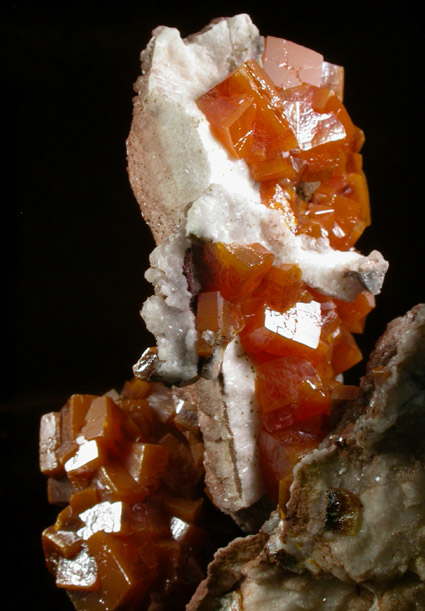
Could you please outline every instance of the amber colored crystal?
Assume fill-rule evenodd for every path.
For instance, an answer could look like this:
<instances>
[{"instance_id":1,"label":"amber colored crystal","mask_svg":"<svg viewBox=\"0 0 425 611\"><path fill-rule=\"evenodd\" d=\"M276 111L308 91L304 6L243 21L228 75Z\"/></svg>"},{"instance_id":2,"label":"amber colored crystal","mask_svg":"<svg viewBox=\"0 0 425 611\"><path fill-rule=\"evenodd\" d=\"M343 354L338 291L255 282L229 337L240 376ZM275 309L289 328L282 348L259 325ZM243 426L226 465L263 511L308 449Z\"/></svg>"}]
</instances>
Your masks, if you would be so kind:
<instances>
[{"instance_id":1,"label":"amber colored crystal","mask_svg":"<svg viewBox=\"0 0 425 611\"><path fill-rule=\"evenodd\" d=\"M191 524L196 524L200 519L203 508L203 498L198 498L193 500L184 497L168 496L163 499L163 507L165 511L171 515Z\"/></svg>"},{"instance_id":2,"label":"amber colored crystal","mask_svg":"<svg viewBox=\"0 0 425 611\"><path fill-rule=\"evenodd\" d=\"M256 366L256 396L259 407L261 434L270 434L275 441L260 445L260 458L266 465L271 461L261 455L272 445L289 443L284 431L298 431L297 443L291 444L290 453L294 460L317 445L328 429L330 418L335 418L335 408L331 412L332 394L339 384L334 378L362 358L351 333L361 327L374 302L366 291L351 303L334 300L305 285L300 268L295 265L271 265L258 281L248 283L246 290L243 282L238 284L239 292L232 295L232 299L239 304L240 312L244 319L238 330L244 348L254 359ZM221 245L226 255L218 256L219 250L215 244L204 245L201 272L216 290L198 294L198 314L204 307L205 319L198 317L198 329L214 331L215 336L228 336L227 325L217 313L217 300L227 283L231 286L228 273L230 259L228 245ZM292 477L292 467L282 467L283 471L278 477L276 473L282 459L276 460L268 486L275 494L279 486L281 500L286 497ZM347 186L346 177L335 176L326 188L342 201L345 196L334 194ZM319 232L332 230L337 216L334 209L329 207L333 225L320 221ZM360 167L362 161L357 157L346 157L342 158L345 165ZM198 354L205 356L211 355L211 349L204 352L198 341ZM324 204L310 204L310 214L321 207L326 208ZM282 446L280 457L286 457ZM207 308L208 300L213 304ZM355 207L354 200L348 201ZM213 336L212 347L216 340Z\"/></svg>"},{"instance_id":3,"label":"amber colored crystal","mask_svg":"<svg viewBox=\"0 0 425 611\"><path fill-rule=\"evenodd\" d=\"M356 385L349 385L341 383L337 383L332 389L331 395L330 414L330 425L333 429L347 408L348 403L356 400L360 393L360 387Z\"/></svg>"},{"instance_id":4,"label":"amber colored crystal","mask_svg":"<svg viewBox=\"0 0 425 611\"><path fill-rule=\"evenodd\" d=\"M298 302L283 312L267 307L259 308L249 322L243 334L243 340L244 346L249 347L250 351L255 352L263 351L278 356L293 354L304 356L310 355L318 348L321 332L321 311L319 302L311 301L310 303Z\"/></svg>"},{"instance_id":5,"label":"amber colored crystal","mask_svg":"<svg viewBox=\"0 0 425 611\"><path fill-rule=\"evenodd\" d=\"M370 213L368 192L363 173L351 173L343 177L337 176L321 184L315 191L312 198L312 203L309 207L307 215L310 221L316 221L322 226L332 246L340 250L347 250L353 246L370 222Z\"/></svg>"},{"instance_id":6,"label":"amber colored crystal","mask_svg":"<svg viewBox=\"0 0 425 611\"><path fill-rule=\"evenodd\" d=\"M220 243L207 243L203 245L201 259L199 263L199 277L203 291L219 291L224 299L237 303L251 293L258 285L263 277L273 265L274 255L263 246L257 243L248 245L226 244Z\"/></svg>"},{"instance_id":7,"label":"amber colored crystal","mask_svg":"<svg viewBox=\"0 0 425 611\"><path fill-rule=\"evenodd\" d=\"M77 394L72 396L64 407L61 412L62 420L62 437L63 441L75 441L80 432L85 420L86 415L95 397L92 395L85 395Z\"/></svg>"},{"instance_id":8,"label":"amber colored crystal","mask_svg":"<svg viewBox=\"0 0 425 611\"><path fill-rule=\"evenodd\" d=\"M170 527L172 538L180 545L183 550L201 548L205 543L207 539L207 532L203 529L193 524L191 524L177 517L173 516L170 522Z\"/></svg>"},{"instance_id":9,"label":"amber colored crystal","mask_svg":"<svg viewBox=\"0 0 425 611\"><path fill-rule=\"evenodd\" d=\"M217 90L213 90L208 93L198 100L198 106L207 116L214 132L231 154L239 158L245 156L247 151L252 147L252 134L256 112L253 96L245 94L223 95L221 91ZM224 84L221 89L224 90Z\"/></svg>"},{"instance_id":10,"label":"amber colored crystal","mask_svg":"<svg viewBox=\"0 0 425 611\"><path fill-rule=\"evenodd\" d=\"M269 77L255 60L249 60L238 68L227 78L197 100L198 106L210 122L213 131L233 155L249 160L264 157L264 145L267 141L274 150L289 151L297 146L296 140L283 113L283 105L277 89ZM255 106L255 123L253 114L250 109L250 105Z\"/></svg>"},{"instance_id":11,"label":"amber colored crystal","mask_svg":"<svg viewBox=\"0 0 425 611\"><path fill-rule=\"evenodd\" d=\"M61 410L61 446L56 450L56 455L59 461L63 466L72 458L79 448L79 444L77 438L81 433L81 428L84 423L87 412L94 398L94 395L73 395Z\"/></svg>"},{"instance_id":12,"label":"amber colored crystal","mask_svg":"<svg viewBox=\"0 0 425 611\"><path fill-rule=\"evenodd\" d=\"M189 448L192 456L193 463L197 472L201 471L203 469L204 449L204 444L201 442L196 442L190 444Z\"/></svg>"},{"instance_id":13,"label":"amber colored crystal","mask_svg":"<svg viewBox=\"0 0 425 611\"><path fill-rule=\"evenodd\" d=\"M209 291L198 294L197 305L196 328L198 332L197 351L200 356L211 356L214 346L226 343L239 333L243 326L244 322L239 306L235 305L223 298L220 292L216 291Z\"/></svg>"},{"instance_id":14,"label":"amber colored crystal","mask_svg":"<svg viewBox=\"0 0 425 611\"><path fill-rule=\"evenodd\" d=\"M143 353L137 362L133 367L133 371L135 376L139 379L146 381L150 380L155 374L155 369L156 363L158 359L158 354L157 347L148 347Z\"/></svg>"},{"instance_id":15,"label":"amber colored crystal","mask_svg":"<svg viewBox=\"0 0 425 611\"><path fill-rule=\"evenodd\" d=\"M105 606L104 606L100 588L95 591L90 592L79 590L67 590L67 594L73 605L76 611L105 611Z\"/></svg>"},{"instance_id":16,"label":"amber colored crystal","mask_svg":"<svg viewBox=\"0 0 425 611\"><path fill-rule=\"evenodd\" d=\"M182 495L190 498L193 494L203 475L203 469L198 467L194 463L190 449L186 444L182 444L177 436L172 433L167 433L159 442L163 447L168 449L168 459L167 468L162 478L172 492L176 495Z\"/></svg>"},{"instance_id":17,"label":"amber colored crystal","mask_svg":"<svg viewBox=\"0 0 425 611\"><path fill-rule=\"evenodd\" d=\"M97 563L102 590L101 597L106 609L115 609L124 604L136 593L146 592L152 581L151 571L146 567L133 544L127 539L99 531L91 536L87 542L90 553Z\"/></svg>"},{"instance_id":18,"label":"amber colored crystal","mask_svg":"<svg viewBox=\"0 0 425 611\"><path fill-rule=\"evenodd\" d=\"M172 538L168 538L155 541L156 550L158 555L158 566L166 588L171 583L178 580L179 574L179 568L181 565L181 560L183 556L180 544Z\"/></svg>"},{"instance_id":19,"label":"amber colored crystal","mask_svg":"<svg viewBox=\"0 0 425 611\"><path fill-rule=\"evenodd\" d=\"M155 573L158 566L158 556L153 538L147 529L140 529L142 530L135 531L131 533L130 538L131 542L136 548L139 555L148 569L154 573Z\"/></svg>"},{"instance_id":20,"label":"amber colored crystal","mask_svg":"<svg viewBox=\"0 0 425 611\"><path fill-rule=\"evenodd\" d=\"M170 535L169 522L169 515L163 511L163 495L149 496L144 502L136 504L132 506L132 532L136 533L140 531L148 531L154 541L167 539Z\"/></svg>"},{"instance_id":21,"label":"amber colored crystal","mask_svg":"<svg viewBox=\"0 0 425 611\"><path fill-rule=\"evenodd\" d=\"M147 488L141 485L137 485L135 481L125 467L117 461L111 461L101 465L97 470L95 482L100 491L101 498L113 501L124 501L128 503L136 503L142 500L148 496L148 492Z\"/></svg>"},{"instance_id":22,"label":"amber colored crystal","mask_svg":"<svg viewBox=\"0 0 425 611\"><path fill-rule=\"evenodd\" d=\"M342 322L334 300L326 296L323 299L317 292L313 292L309 288L309 292L314 296L315 300L320 301L321 313L321 335L319 344L322 351L326 352L326 358L329 360L331 356L333 342L336 336L338 335Z\"/></svg>"},{"instance_id":23,"label":"amber colored crystal","mask_svg":"<svg viewBox=\"0 0 425 611\"><path fill-rule=\"evenodd\" d=\"M267 431L273 433L296 426L298 426L314 417L326 415L330 416L330 389L324 389L320 383L315 384L309 381L300 384L297 402L293 403L263 414L261 420L262 424Z\"/></svg>"},{"instance_id":24,"label":"amber colored crystal","mask_svg":"<svg viewBox=\"0 0 425 611\"><path fill-rule=\"evenodd\" d=\"M335 157L340 150L348 148L355 133L354 126L340 100L328 90L310 85L301 85L281 91L284 109L283 111L296 137L298 147L301 151L296 155L305 160L314 160L318 154L331 154Z\"/></svg>"},{"instance_id":25,"label":"amber colored crystal","mask_svg":"<svg viewBox=\"0 0 425 611\"><path fill-rule=\"evenodd\" d=\"M102 445L95 438L78 446L78 448L71 458L69 458L65 464L65 470L70 481L77 486L80 485L85 485L88 483L89 479L105 462L105 452Z\"/></svg>"},{"instance_id":26,"label":"amber colored crystal","mask_svg":"<svg viewBox=\"0 0 425 611\"><path fill-rule=\"evenodd\" d=\"M126 437L134 441L148 441L153 438L155 428L153 415L148 400L144 398L137 399L135 398L118 398L116 402L122 413L122 422L121 427L124 432ZM145 382L141 380L139 382Z\"/></svg>"},{"instance_id":27,"label":"amber colored crystal","mask_svg":"<svg viewBox=\"0 0 425 611\"><path fill-rule=\"evenodd\" d=\"M102 447L107 448L113 447L121 438L121 423L122 417L119 409L112 399L107 396L102 396L93 400L87 412L85 419L85 423L81 430L82 435L88 440L98 440Z\"/></svg>"},{"instance_id":28,"label":"amber colored crystal","mask_svg":"<svg viewBox=\"0 0 425 611\"><path fill-rule=\"evenodd\" d=\"M362 174L363 160L361 154L348 151L342 151L336 158L333 165L333 169L331 178L343 178L351 174Z\"/></svg>"},{"instance_id":29,"label":"amber colored crystal","mask_svg":"<svg viewBox=\"0 0 425 611\"><path fill-rule=\"evenodd\" d=\"M296 429L287 429L272 434L263 429L260 433L259 440L260 464L266 489L270 497L282 507L287 502L289 486L292 481L292 474L295 464L306 454L317 446L322 437L308 434ZM281 480L282 484L278 487Z\"/></svg>"},{"instance_id":30,"label":"amber colored crystal","mask_svg":"<svg viewBox=\"0 0 425 611\"><path fill-rule=\"evenodd\" d=\"M369 195L367 184L364 172L360 171L361 172L351 172L346 177L346 185L343 189L343 195L358 202L361 207L361 218L366 224L366 226L370 225L371 221Z\"/></svg>"},{"instance_id":31,"label":"amber colored crystal","mask_svg":"<svg viewBox=\"0 0 425 611\"><path fill-rule=\"evenodd\" d=\"M321 381L310 361L304 358L294 355L289 355L282 357L273 359L261 364L257 368L256 385L256 394L260 409L262 414L296 403L302 391L302 384L307 380L321 392Z\"/></svg>"},{"instance_id":32,"label":"amber colored crystal","mask_svg":"<svg viewBox=\"0 0 425 611\"><path fill-rule=\"evenodd\" d=\"M270 308L279 312L283 312L294 305L299 300L303 297L303 289L302 274L298 265L294 264L283 264L279 266L273 266L262 279L261 283L252 295L252 299L259 299Z\"/></svg>"},{"instance_id":33,"label":"amber colored crystal","mask_svg":"<svg viewBox=\"0 0 425 611\"><path fill-rule=\"evenodd\" d=\"M272 149L272 151L264 156L253 157L249 164L250 176L256 181L262 183L284 179L288 181L295 181L300 177L303 164L288 152L277 151Z\"/></svg>"},{"instance_id":34,"label":"amber colored crystal","mask_svg":"<svg viewBox=\"0 0 425 611\"><path fill-rule=\"evenodd\" d=\"M292 476L292 461L289 467L285 452L286 445L295 465L299 457L317 445L328 429L330 418L335 418L335 408L331 412L332 395L339 384L334 377L359 361L361 356L351 332L359 331L367 314L373 305L373 300L366 291L351 303L334 300L305 285L300 268L294 264L277 266L272 264L258 281L252 282L245 291L244 284L239 284L239 293L231 296L238 303L245 322L238 327L244 349L253 357L256 365L256 397L258 402L261 427L260 432L268 442L259 445L262 463L270 466L271 458L263 455L270 448L283 443L270 475L263 474L269 490L273 489L275 497L279 487L281 503L287 495ZM198 294L198 302L204 309L206 322L199 324L199 329L211 329L216 336L228 335L227 326L217 313L217 300L228 279L229 256L220 258L217 254L219 250L215 244L204 245L203 263L207 263L201 271L217 291ZM322 198L327 188L337 202L344 200L344 196L334 194L344 190L347 184L346 177L335 176L323 190ZM320 220L319 233L332 231L336 223L338 204L334 208L328 207L332 223ZM362 161L357 157L347 157L342 160L344 164L360 167ZM310 218L314 218L313 213L327 207L323 204L310 204ZM297 431L297 441L289 443L285 432ZM211 351L202 352L198 342L198 354L210 355ZM203 302L207 303L210 298L214 307L206 307ZM357 207L355 200L348 200L351 206ZM227 245L223 245L224 252L228 253ZM267 432L273 440L266 437Z\"/></svg>"},{"instance_id":35,"label":"amber colored crystal","mask_svg":"<svg viewBox=\"0 0 425 611\"><path fill-rule=\"evenodd\" d=\"M47 481L47 494L48 502L52 504L62 505L66 505L69 501L71 497L73 490L72 485L68 478L64 475L65 476L57 478L55 477L49 477Z\"/></svg>"},{"instance_id":36,"label":"amber colored crystal","mask_svg":"<svg viewBox=\"0 0 425 611\"><path fill-rule=\"evenodd\" d=\"M353 302L346 302L339 300L335 300L338 313L347 330L353 333L363 333L366 317L375 306L375 297L369 291L361 291Z\"/></svg>"},{"instance_id":37,"label":"amber colored crystal","mask_svg":"<svg viewBox=\"0 0 425 611\"><path fill-rule=\"evenodd\" d=\"M332 405L334 402L347 401L351 401L356 399L359 395L360 391L360 387L356 385L350 385L339 383L332 389L331 399Z\"/></svg>"},{"instance_id":38,"label":"amber colored crystal","mask_svg":"<svg viewBox=\"0 0 425 611\"><path fill-rule=\"evenodd\" d=\"M124 447L122 458L123 464L129 473L136 482L142 486L151 489L156 488L167 467L168 457L168 449L158 444L127 442Z\"/></svg>"},{"instance_id":39,"label":"amber colored crystal","mask_svg":"<svg viewBox=\"0 0 425 611\"><path fill-rule=\"evenodd\" d=\"M197 328L199 332L210 330L216 332L220 332L223 338L230 337L238 332L242 326L240 311L238 307L225 300L218 291L211 291L209 292L203 292L198 295L197 320Z\"/></svg>"},{"instance_id":40,"label":"amber colored crystal","mask_svg":"<svg viewBox=\"0 0 425 611\"><path fill-rule=\"evenodd\" d=\"M100 499L98 491L94 486L88 486L74 493L71 497L69 501L72 512L76 514L79 514L98 503Z\"/></svg>"},{"instance_id":41,"label":"amber colored crystal","mask_svg":"<svg viewBox=\"0 0 425 611\"><path fill-rule=\"evenodd\" d=\"M314 237L327 237L331 246L338 250L348 250L355 244L363 231L365 227L365 223L359 220L360 212L360 207L358 203L340 196L335 196L330 203L324 202L320 204L313 203L309 206L305 221L302 228L303 231Z\"/></svg>"},{"instance_id":42,"label":"amber colored crystal","mask_svg":"<svg viewBox=\"0 0 425 611\"><path fill-rule=\"evenodd\" d=\"M130 380L126 381L121 391L120 395L126 399L141 399L145 398L152 392L153 388L152 384L148 380L143 380L135 377Z\"/></svg>"},{"instance_id":43,"label":"amber colored crystal","mask_svg":"<svg viewBox=\"0 0 425 611\"><path fill-rule=\"evenodd\" d=\"M42 539L47 568L55 575L57 586L66 590L77 611L111 611L121 608L145 608L151 598L148 592L155 592L166 608L173 595L182 601L187 600L202 575L199 563L203 557L206 534L201 493L203 471L201 439L193 406L177 399L170 390L161 385L132 380L125 385L125 394L99 397L82 396L67 403L61 411L45 416L41 424L40 461L48 479L49 499L53 502L68 504L59 512L55 524L43 532ZM69 417L71 403L85 407L80 411L79 428L75 424L79 419ZM146 433L150 440L134 440L135 429L141 438ZM134 418L133 427L129 426L129 417ZM178 414L178 427L173 421Z\"/></svg>"},{"instance_id":44,"label":"amber colored crystal","mask_svg":"<svg viewBox=\"0 0 425 611\"><path fill-rule=\"evenodd\" d=\"M42 534L47 567L56 575L58 586L66 589L77 611L95 611L154 606L166 596L201 580L200 555L206 539L200 489L203 482L203 446L194 411L161 385L146 381L156 374L157 349L148 349L135 367L137 377L125 384L120 396L73 395L61 411L44 416L40 429L40 467L48 478L49 501L65 505L54 524ZM210 358L217 346L223 346L238 334L255 368L260 424L258 447L265 488L284 514L295 463L319 444L329 429L329 424L358 391L337 381L336 376L360 361L361 355L352 334L362 332L367 315L374 306L374 298L365 290L351 304L331 298L304 284L300 269L294 265L275 265L274 255L258 243L246 245L211 243L193 246L193 261L202 290L195 296L198 356ZM369 197L359 152L364 141L363 132L353 124L342 102L342 69L316 61L313 77L302 83L305 66L298 67L294 86L277 87L258 63L249 60L196 101L217 136L232 156L246 161L251 177L260 184L261 202L281 214L291 232L326 241L337 250L351 249L370 222ZM328 529L348 533L356 523L356 504L341 491L328 490ZM350 519L344 523L347 507Z\"/></svg>"},{"instance_id":45,"label":"amber colored crystal","mask_svg":"<svg viewBox=\"0 0 425 611\"><path fill-rule=\"evenodd\" d=\"M261 201L268 207L275 210L279 210L282 214L284 219L290 230L296 234L299 221L298 207L296 203L296 189L291 185L283 185L278 182L270 181L261 185L260 189Z\"/></svg>"},{"instance_id":46,"label":"amber colored crystal","mask_svg":"<svg viewBox=\"0 0 425 611\"><path fill-rule=\"evenodd\" d=\"M337 375L349 369L362 360L362 355L352 335L345 327L341 327L337 336L334 341L332 356L332 365L336 376Z\"/></svg>"},{"instance_id":47,"label":"amber colored crystal","mask_svg":"<svg viewBox=\"0 0 425 611\"><path fill-rule=\"evenodd\" d=\"M74 513L71 506L67 504L58 514L54 526L55 529L59 531L61 529L70 531L72 530L76 530L82 526L82 522L78 515Z\"/></svg>"},{"instance_id":48,"label":"amber colored crystal","mask_svg":"<svg viewBox=\"0 0 425 611\"><path fill-rule=\"evenodd\" d=\"M42 543L46 556L55 555L59 555L68 558L72 557L81 549L83 542L80 536L75 531L61 530L57 530L54 526L50 526L44 530L42 534Z\"/></svg>"},{"instance_id":49,"label":"amber colored crystal","mask_svg":"<svg viewBox=\"0 0 425 611\"><path fill-rule=\"evenodd\" d=\"M198 105L209 121L212 130L232 154L245 159L253 179L266 186L261 193L263 204L281 211L293 233L304 233L314 238L327 238L334 249L347 250L353 247L370 221L369 201L359 153L364 141L363 132L353 124L342 102L342 73L338 77L337 94L325 85L328 81L319 76L321 61L317 64L315 78L305 83L300 82L301 74L310 74L305 66L296 71L284 60L279 64L273 54L273 74L286 73L289 79L284 86L276 87L265 72L254 62L247 62L198 100ZM301 207L293 194L294 188L303 183L316 181L321 183L312 201ZM286 41L273 40L274 47L282 52L293 44ZM339 177L343 188L331 190L334 177ZM312 52L304 49L300 57ZM333 82L333 76L329 73L329 82Z\"/></svg>"},{"instance_id":50,"label":"amber colored crystal","mask_svg":"<svg viewBox=\"0 0 425 611\"><path fill-rule=\"evenodd\" d=\"M148 441L150 438L150 433L149 429L146 425L146 421L137 414L130 413L123 417L122 430L126 438L132 441L140 442L141 441Z\"/></svg>"},{"instance_id":51,"label":"amber colored crystal","mask_svg":"<svg viewBox=\"0 0 425 611\"><path fill-rule=\"evenodd\" d=\"M79 514L79 519L83 522L84 526L77 531L86 541L95 533L102 532L113 533L119 535L128 535L131 530L131 510L129 505L122 501L102 501L97 504L87 509Z\"/></svg>"},{"instance_id":52,"label":"amber colored crystal","mask_svg":"<svg viewBox=\"0 0 425 611\"><path fill-rule=\"evenodd\" d=\"M384 366L380 366L378 367L374 367L371 371L375 385L378 386L386 382L391 376L391 370Z\"/></svg>"},{"instance_id":53,"label":"amber colored crystal","mask_svg":"<svg viewBox=\"0 0 425 611\"><path fill-rule=\"evenodd\" d=\"M201 437L199 433L198 414L194 406L186 401L182 401L179 405L174 418L174 423L178 430L180 430L184 435L188 435L188 433L192 433L194 437L193 438L194 443L198 442Z\"/></svg>"},{"instance_id":54,"label":"amber colored crystal","mask_svg":"<svg viewBox=\"0 0 425 611\"><path fill-rule=\"evenodd\" d=\"M77 441L64 438L63 429L61 433L61 438L62 442L59 448L57 449L56 454L58 460L62 465L64 467L67 461L72 458L77 451L79 447Z\"/></svg>"},{"instance_id":55,"label":"amber colored crystal","mask_svg":"<svg viewBox=\"0 0 425 611\"><path fill-rule=\"evenodd\" d=\"M87 550L85 545L77 554L72 557L61 556L58 561L56 572L56 585L69 591L76 590L80 592L85 591L91 592L99 590L100 584L97 563Z\"/></svg>"},{"instance_id":56,"label":"amber colored crystal","mask_svg":"<svg viewBox=\"0 0 425 611\"><path fill-rule=\"evenodd\" d=\"M39 463L41 472L47 476L56 476L63 473L63 467L57 456L57 451L61 444L61 415L58 411L42 415L40 424L39 443Z\"/></svg>"},{"instance_id":57,"label":"amber colored crystal","mask_svg":"<svg viewBox=\"0 0 425 611\"><path fill-rule=\"evenodd\" d=\"M362 504L359 498L351 491L341 488L328 488L326 491L327 502L326 513L325 530L346 535L355 535L360 526Z\"/></svg>"}]
</instances>

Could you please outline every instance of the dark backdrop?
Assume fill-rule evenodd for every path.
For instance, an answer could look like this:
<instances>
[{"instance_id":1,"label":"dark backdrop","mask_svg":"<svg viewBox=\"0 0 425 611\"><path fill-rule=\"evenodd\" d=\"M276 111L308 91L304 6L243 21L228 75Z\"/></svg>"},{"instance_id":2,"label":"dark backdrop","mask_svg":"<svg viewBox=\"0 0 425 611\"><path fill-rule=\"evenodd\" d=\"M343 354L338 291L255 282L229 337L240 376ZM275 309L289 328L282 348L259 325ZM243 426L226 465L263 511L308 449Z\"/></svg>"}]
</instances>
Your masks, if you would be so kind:
<instances>
[{"instance_id":1,"label":"dark backdrop","mask_svg":"<svg viewBox=\"0 0 425 611\"><path fill-rule=\"evenodd\" d=\"M3 473L0 486L8 568L3 609L10 609L14 585L14 608L70 609L64 594L55 592L50 576L45 573L39 542L40 530L53 521L56 510L47 507L43 478L37 472L37 431L40 414L60 407L72 392L100 393L122 384L131 374L131 366L151 340L137 312L150 289L143 277L153 242L141 218L126 176L125 140L131 121L132 85L139 73L139 52L158 23L178 27L186 35L201 28L214 16L249 11L262 33L283 36L322 52L329 61L346 66L345 103L355 123L365 129L364 163L369 182L374 223L358 244L365 253L376 247L391 263L383 291L359 345L368 352L388 321L425 298L421 270L423 236L422 199L424 132L422 109L422 24L407 2L398 10L367 3L287 3L219 2L190 6L184 4L113 2L14 2L2 3L1 28L3 168L2 191L2 273L1 328L3 353L0 437Z\"/></svg>"}]
</instances>

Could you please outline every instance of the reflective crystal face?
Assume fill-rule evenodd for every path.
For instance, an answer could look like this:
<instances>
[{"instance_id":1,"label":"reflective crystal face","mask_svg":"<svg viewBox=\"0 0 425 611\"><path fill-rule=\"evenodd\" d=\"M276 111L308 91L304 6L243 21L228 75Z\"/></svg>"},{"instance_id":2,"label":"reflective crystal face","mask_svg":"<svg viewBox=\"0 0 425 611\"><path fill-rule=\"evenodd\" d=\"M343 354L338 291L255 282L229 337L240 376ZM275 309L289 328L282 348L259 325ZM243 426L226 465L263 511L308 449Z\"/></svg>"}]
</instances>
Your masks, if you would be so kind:
<instances>
[{"instance_id":1,"label":"reflective crystal face","mask_svg":"<svg viewBox=\"0 0 425 611\"><path fill-rule=\"evenodd\" d=\"M118 609L123 605L142 601L150 588L162 595L172 587L177 598L187 596L178 585L190 566L194 586L201 573L201 549L207 540L202 499L203 450L194 409L182 400L175 400L171 392L163 386L134 378L125 384L121 395L96 397L91 395L74 395L60 411L42 417L40 436L40 467L48 479L49 501L66 505L58 515L56 523L44 530L42 538L47 567L55 576L58 587L66 589L77 610Z\"/></svg>"}]
</instances>

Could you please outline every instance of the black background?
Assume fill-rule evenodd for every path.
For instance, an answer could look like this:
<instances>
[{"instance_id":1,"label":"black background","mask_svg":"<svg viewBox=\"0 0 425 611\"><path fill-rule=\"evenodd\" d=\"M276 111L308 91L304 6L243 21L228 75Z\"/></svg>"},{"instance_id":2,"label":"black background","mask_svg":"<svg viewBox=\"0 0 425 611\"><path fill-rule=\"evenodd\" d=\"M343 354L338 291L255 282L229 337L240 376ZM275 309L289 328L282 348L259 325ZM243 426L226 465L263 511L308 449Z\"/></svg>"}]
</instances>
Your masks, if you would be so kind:
<instances>
[{"instance_id":1,"label":"black background","mask_svg":"<svg viewBox=\"0 0 425 611\"><path fill-rule=\"evenodd\" d=\"M72 392L102 393L112 387L118 388L131 374L131 367L144 348L153 342L137 313L150 289L143 276L153 241L142 220L127 179L125 143L131 120L132 85L139 73L139 53L157 24L179 27L184 36L198 30L216 16L249 12L262 33L282 36L320 51L328 61L346 66L345 104L354 122L367 132L363 151L372 204L373 223L357 245L365 253L378 248L391 263L385 285L359 344L368 353L388 321L424 299L422 274L424 142L422 22L408 3L393 9L377 3L248 3L234 2L194 5L158 3L153 7L142 2L17 2L2 3L1 15L2 150L2 273L1 326L2 366L0 439L2 470L0 485L4 550L7 568L3 573L2 608L71 609L64 593L56 592L51 577L45 572L39 543L41 530L53 521L57 510L47 506L44 480L37 470L37 437L40 414L59 408Z\"/></svg>"}]
</instances>

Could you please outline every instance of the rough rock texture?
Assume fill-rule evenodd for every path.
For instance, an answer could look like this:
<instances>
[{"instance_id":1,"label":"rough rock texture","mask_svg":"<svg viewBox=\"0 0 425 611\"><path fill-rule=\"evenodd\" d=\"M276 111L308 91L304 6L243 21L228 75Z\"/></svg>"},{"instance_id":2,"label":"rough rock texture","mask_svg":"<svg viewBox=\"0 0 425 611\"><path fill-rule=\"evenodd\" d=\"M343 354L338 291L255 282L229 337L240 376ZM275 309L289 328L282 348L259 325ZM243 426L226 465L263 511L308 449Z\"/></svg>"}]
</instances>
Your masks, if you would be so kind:
<instances>
[{"instance_id":1,"label":"rough rock texture","mask_svg":"<svg viewBox=\"0 0 425 611\"><path fill-rule=\"evenodd\" d=\"M245 195L238 192L236 183L233 193L222 185L212 184L204 194L194 201L187 213L186 231L189 238L227 243L250 244L258 242L265 246L274 256L276 265L297 263L307 284L315 288L321 292L346 301L354 300L358 293L365 288L375 294L380 292L388 264L379 252L373 250L367 257L354 250L346 251L337 251L330 247L328 240L324 238L315 239L302 234L294 235L281 212L262 205L258 195L248 200Z\"/></svg>"},{"instance_id":2,"label":"rough rock texture","mask_svg":"<svg viewBox=\"0 0 425 611\"><path fill-rule=\"evenodd\" d=\"M363 382L363 393L353 411L357 416L353 422L349 414L321 448L310 454L297 467L282 540L285 551L303 562L314 573L331 573L340 579L356 581L395 579L410 571L425 580L425 445L423 433L425 422L425 306L417 306L403 318L394 321L378 344L369 364L368 373ZM332 491L347 490L359 500L358 522L353 533L349 535L338 532L338 524L333 524L329 518L332 500Z\"/></svg>"},{"instance_id":3,"label":"rough rock texture","mask_svg":"<svg viewBox=\"0 0 425 611\"><path fill-rule=\"evenodd\" d=\"M247 538L232 543L231 552L235 567L233 585L226 589L220 572L230 572L227 551L218 552L205 580L192 599L189 609L279 610L306 609L405 611L425 608L425 445L423 433L425 421L425 305L418 305L404 316L390 323L369 361L367 373L361 383L361 395L355 403L349 405L336 428L320 447L305 457L297 466L284 520L275 512L254 540L264 546L247 561ZM335 501L347 498L354 502L350 505Z\"/></svg>"},{"instance_id":4,"label":"rough rock texture","mask_svg":"<svg viewBox=\"0 0 425 611\"><path fill-rule=\"evenodd\" d=\"M236 539L231 542L228 546L217 551L214 560L208 567L208 578L200 584L196 595L186 607L187 611L198 610L205 610L219 608L217 605L222 596L231 591L239 584L242 576L242 571L245 565L262 552L267 538L263 532L258 534Z\"/></svg>"},{"instance_id":5,"label":"rough rock texture","mask_svg":"<svg viewBox=\"0 0 425 611\"><path fill-rule=\"evenodd\" d=\"M230 163L227 155L218 143L211 138L207 122L196 107L195 99L225 77L232 70L249 58L259 58L262 51L263 40L247 15L238 16L214 21L199 33L182 40L177 29L160 26L155 29L147 47L141 54L142 74L136 83L132 126L127 142L128 166L130 182L145 220L149 225L157 243L175 231L184 216L185 208L200 196L210 184L220 177L225 182L231 181L234 175L240 172L248 176L243 164Z\"/></svg>"}]
</instances>

